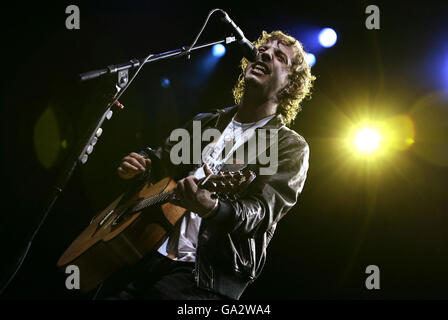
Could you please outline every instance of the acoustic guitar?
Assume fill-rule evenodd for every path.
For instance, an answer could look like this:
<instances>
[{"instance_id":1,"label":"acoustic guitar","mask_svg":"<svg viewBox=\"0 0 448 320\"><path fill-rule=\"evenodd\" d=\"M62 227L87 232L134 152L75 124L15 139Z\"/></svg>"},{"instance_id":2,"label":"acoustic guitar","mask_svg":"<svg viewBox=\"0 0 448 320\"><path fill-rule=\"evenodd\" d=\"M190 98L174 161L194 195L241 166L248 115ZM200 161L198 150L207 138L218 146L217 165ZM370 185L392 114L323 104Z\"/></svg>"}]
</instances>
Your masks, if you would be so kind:
<instances>
[{"instance_id":1,"label":"acoustic guitar","mask_svg":"<svg viewBox=\"0 0 448 320\"><path fill-rule=\"evenodd\" d=\"M150 182L147 176L137 181L127 192L121 195L104 210L94 217L87 228L78 236L58 260L57 266L65 271L66 265L76 265L80 271L80 288L82 292L87 292L95 288L117 270L134 264L153 249L157 249L162 243L166 236L182 218L187 210L168 202L177 183L170 177L166 177L156 182ZM239 170L224 172L201 179L198 184L200 187L216 193L221 198L234 197L241 192L256 178L253 171L244 168Z\"/></svg>"}]
</instances>

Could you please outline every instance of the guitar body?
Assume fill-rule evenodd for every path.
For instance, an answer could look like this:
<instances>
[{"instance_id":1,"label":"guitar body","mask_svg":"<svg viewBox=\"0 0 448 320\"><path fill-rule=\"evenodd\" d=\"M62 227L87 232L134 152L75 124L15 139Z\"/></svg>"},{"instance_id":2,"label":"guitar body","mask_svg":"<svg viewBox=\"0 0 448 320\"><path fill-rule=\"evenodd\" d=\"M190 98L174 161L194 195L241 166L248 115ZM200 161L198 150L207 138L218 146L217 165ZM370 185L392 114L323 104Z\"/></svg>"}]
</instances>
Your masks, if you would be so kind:
<instances>
[{"instance_id":1,"label":"guitar body","mask_svg":"<svg viewBox=\"0 0 448 320\"><path fill-rule=\"evenodd\" d=\"M59 259L57 266L64 269L68 265L76 265L80 271L80 289L84 292L92 290L105 280L113 273L123 267L135 264L145 255L160 244L164 237L184 214L186 210L167 202L160 205L154 206L135 212L131 209L142 200L159 195L172 189L177 185L175 181L168 177L155 183L145 182L135 188L135 192L129 192L120 196L96 217L92 221L88 227L79 235Z\"/></svg>"}]
</instances>

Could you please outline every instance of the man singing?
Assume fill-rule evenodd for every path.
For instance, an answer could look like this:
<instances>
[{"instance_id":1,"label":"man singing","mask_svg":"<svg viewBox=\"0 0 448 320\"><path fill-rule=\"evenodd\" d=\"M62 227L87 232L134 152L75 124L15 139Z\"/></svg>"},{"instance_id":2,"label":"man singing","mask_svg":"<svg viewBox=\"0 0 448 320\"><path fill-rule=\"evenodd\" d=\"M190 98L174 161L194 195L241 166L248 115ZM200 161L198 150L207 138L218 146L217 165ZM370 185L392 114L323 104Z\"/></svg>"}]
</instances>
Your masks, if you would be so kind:
<instances>
[{"instance_id":1,"label":"man singing","mask_svg":"<svg viewBox=\"0 0 448 320\"><path fill-rule=\"evenodd\" d=\"M164 145L155 150L148 148L142 152L130 154L124 158L118 168L118 174L123 179L131 179L152 167L151 174L168 175L178 180L172 203L187 209L187 212L159 248L145 256L135 268L131 278L121 287L102 291L98 297L105 299L239 299L246 288L259 276L266 259L266 249L281 218L296 204L305 182L308 168L309 148L303 137L287 127L295 118L301 108L300 103L310 92L314 79L305 60L305 53L300 42L280 31L269 33L263 32L255 45L259 51L257 58L252 64L243 58L241 62L242 72L233 91L236 105L216 112L197 115L185 128L191 132L194 121L199 121L203 133L206 129L215 128L222 133L217 141L202 145L203 162L200 166L192 164L174 165L170 159L170 151L175 143L168 138ZM257 176L244 193L231 200L213 197L212 193L197 186L200 176L217 173L226 166L230 155L226 153L226 140L241 148L262 129L276 130L276 171L270 174L260 174L261 164L256 160L253 165ZM265 155L273 152L273 144L266 143ZM232 148L230 153L235 153L237 148Z\"/></svg>"}]
</instances>

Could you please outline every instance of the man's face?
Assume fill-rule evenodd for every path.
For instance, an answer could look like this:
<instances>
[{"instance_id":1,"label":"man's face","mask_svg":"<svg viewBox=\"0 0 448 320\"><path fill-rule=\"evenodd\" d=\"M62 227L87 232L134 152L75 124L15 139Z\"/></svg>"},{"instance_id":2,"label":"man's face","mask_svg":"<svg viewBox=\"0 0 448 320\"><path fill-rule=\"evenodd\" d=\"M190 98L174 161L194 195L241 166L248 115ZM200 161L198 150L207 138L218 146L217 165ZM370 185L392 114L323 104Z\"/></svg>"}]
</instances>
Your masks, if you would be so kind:
<instances>
[{"instance_id":1,"label":"man's face","mask_svg":"<svg viewBox=\"0 0 448 320\"><path fill-rule=\"evenodd\" d=\"M275 98L280 89L282 89L288 82L288 76L291 70L292 60L294 56L294 51L293 47L289 47L280 43L276 40L272 40L259 47L259 55L256 61L252 63L248 63L245 73L245 79L246 85L251 87L255 85L263 96L269 98Z\"/></svg>"}]
</instances>

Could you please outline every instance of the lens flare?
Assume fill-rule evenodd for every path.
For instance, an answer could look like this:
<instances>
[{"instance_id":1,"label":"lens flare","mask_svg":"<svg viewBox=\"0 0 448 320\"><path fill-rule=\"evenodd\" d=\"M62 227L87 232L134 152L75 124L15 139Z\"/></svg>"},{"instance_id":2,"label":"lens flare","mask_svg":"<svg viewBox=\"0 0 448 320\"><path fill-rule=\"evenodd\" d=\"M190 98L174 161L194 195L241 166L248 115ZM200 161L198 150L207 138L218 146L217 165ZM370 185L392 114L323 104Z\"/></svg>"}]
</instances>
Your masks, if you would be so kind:
<instances>
[{"instance_id":1,"label":"lens flare","mask_svg":"<svg viewBox=\"0 0 448 320\"><path fill-rule=\"evenodd\" d=\"M34 125L33 135L34 145L34 150L41 165L48 169L54 165L60 152L61 142L59 130L59 124L56 116L52 108L48 107L42 114Z\"/></svg>"},{"instance_id":2,"label":"lens flare","mask_svg":"<svg viewBox=\"0 0 448 320\"><path fill-rule=\"evenodd\" d=\"M408 149L414 144L415 140L415 126L412 118L407 115L397 115L384 120L382 125L381 130L385 138L384 145L391 149L396 150L403 151Z\"/></svg>"},{"instance_id":3,"label":"lens flare","mask_svg":"<svg viewBox=\"0 0 448 320\"><path fill-rule=\"evenodd\" d=\"M410 111L410 115L414 121L415 125L415 141L413 145L413 151L420 157L429 163L437 166L448 167L448 92L446 91L440 91L438 92L433 92L423 97L417 101Z\"/></svg>"}]
</instances>

